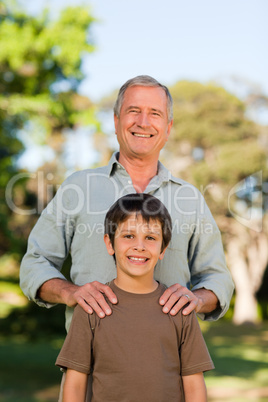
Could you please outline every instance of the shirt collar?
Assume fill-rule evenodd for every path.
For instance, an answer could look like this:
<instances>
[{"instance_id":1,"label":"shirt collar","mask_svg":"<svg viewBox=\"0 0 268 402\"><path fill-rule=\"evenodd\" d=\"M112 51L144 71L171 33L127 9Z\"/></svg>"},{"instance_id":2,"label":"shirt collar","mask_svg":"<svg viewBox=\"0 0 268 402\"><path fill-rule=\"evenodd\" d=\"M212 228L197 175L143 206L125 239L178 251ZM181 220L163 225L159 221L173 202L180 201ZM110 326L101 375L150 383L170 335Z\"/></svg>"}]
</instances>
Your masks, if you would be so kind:
<instances>
[{"instance_id":1,"label":"shirt collar","mask_svg":"<svg viewBox=\"0 0 268 402\"><path fill-rule=\"evenodd\" d=\"M183 185L185 182L183 180L172 175L170 171L159 161L158 162L158 173L157 175L162 182L166 182L171 181L176 183L180 185Z\"/></svg>"},{"instance_id":2,"label":"shirt collar","mask_svg":"<svg viewBox=\"0 0 268 402\"><path fill-rule=\"evenodd\" d=\"M117 166L121 166L119 162L118 161L119 156L119 152L114 152L107 166L107 172L109 176L111 176L113 172L117 167Z\"/></svg>"},{"instance_id":3,"label":"shirt collar","mask_svg":"<svg viewBox=\"0 0 268 402\"><path fill-rule=\"evenodd\" d=\"M172 175L170 171L159 161L158 162L158 171L157 175L158 179L162 182L166 182L171 181L176 183L182 186L185 182L183 180L176 177ZM119 152L114 152L107 166L107 172L110 177L118 167L125 168L118 162L119 156Z\"/></svg>"}]
</instances>

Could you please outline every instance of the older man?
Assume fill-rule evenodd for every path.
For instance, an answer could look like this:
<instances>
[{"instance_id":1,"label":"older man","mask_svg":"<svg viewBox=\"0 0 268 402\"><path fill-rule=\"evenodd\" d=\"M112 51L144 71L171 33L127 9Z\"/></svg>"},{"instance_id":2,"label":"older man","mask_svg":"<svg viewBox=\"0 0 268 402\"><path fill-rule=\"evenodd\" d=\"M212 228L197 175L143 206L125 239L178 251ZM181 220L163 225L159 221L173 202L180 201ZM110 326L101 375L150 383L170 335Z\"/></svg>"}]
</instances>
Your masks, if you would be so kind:
<instances>
[{"instance_id":1,"label":"older man","mask_svg":"<svg viewBox=\"0 0 268 402\"><path fill-rule=\"evenodd\" d=\"M194 309L203 319L214 320L221 316L227 311L233 290L233 283L225 262L220 233L210 212L200 192L194 187L180 179L174 177L159 161L159 154L169 137L172 125L172 99L167 88L149 76L138 76L126 82L119 91L114 111L115 130L119 144L119 153L115 153L106 167L76 172L65 181L54 198L41 215L29 238L28 250L21 263L21 287L26 295L40 305L49 307L57 303L67 304L66 324L68 329L73 307L78 303L90 314L94 309L101 318L112 313L103 295L104 293L112 303L118 302L112 290L104 284L114 278L116 274L113 258L106 252L103 240L103 223L105 214L114 201L123 195L135 192L143 192L151 194L160 199L167 207L172 217L173 225L172 241L163 260L156 267L155 278L169 286L159 301L165 313L175 314L186 304L183 313L188 314ZM72 257L71 277L72 282L67 281L60 271L69 251Z\"/></svg>"}]
</instances>

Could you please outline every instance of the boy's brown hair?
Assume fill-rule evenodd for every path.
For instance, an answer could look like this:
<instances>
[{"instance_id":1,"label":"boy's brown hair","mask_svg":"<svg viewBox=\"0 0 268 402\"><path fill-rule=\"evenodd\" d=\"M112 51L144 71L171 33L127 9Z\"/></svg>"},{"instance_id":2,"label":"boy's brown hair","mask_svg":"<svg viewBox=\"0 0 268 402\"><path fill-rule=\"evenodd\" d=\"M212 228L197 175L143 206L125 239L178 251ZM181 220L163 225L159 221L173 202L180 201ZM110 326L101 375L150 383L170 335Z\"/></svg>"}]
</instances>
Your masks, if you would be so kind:
<instances>
[{"instance_id":1,"label":"boy's brown hair","mask_svg":"<svg viewBox=\"0 0 268 402\"><path fill-rule=\"evenodd\" d=\"M151 195L143 193L133 193L122 197L115 202L107 212L104 223L105 234L108 234L113 248L114 245L115 232L120 223L124 222L132 214L140 215L144 221L148 223L151 219L160 222L162 229L162 243L161 252L165 249L171 240L172 230L172 221L169 212L162 202L155 197Z\"/></svg>"}]
</instances>

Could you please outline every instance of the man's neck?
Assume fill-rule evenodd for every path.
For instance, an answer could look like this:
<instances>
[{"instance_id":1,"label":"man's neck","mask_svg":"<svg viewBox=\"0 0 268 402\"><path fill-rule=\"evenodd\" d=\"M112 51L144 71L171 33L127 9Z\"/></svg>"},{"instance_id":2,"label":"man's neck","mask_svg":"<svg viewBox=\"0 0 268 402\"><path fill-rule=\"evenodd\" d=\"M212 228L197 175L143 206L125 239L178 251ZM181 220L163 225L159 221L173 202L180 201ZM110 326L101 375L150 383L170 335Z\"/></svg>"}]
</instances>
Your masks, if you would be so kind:
<instances>
[{"instance_id":1,"label":"man's neck","mask_svg":"<svg viewBox=\"0 0 268 402\"><path fill-rule=\"evenodd\" d=\"M146 158L127 158L120 153L119 156L119 162L126 170L130 176L132 180L133 185L137 193L141 193L145 191L146 188L151 180L157 173L158 164L158 160L153 160Z\"/></svg>"}]
</instances>

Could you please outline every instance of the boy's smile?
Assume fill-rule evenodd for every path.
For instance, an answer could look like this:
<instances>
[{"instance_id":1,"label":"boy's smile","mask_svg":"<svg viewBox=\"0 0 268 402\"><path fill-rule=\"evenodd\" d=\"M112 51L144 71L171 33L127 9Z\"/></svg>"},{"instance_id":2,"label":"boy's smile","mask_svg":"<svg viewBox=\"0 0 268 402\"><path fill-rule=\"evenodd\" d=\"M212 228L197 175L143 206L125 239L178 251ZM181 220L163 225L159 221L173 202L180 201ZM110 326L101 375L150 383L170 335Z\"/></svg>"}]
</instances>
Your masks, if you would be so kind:
<instances>
[{"instance_id":1,"label":"boy's smile","mask_svg":"<svg viewBox=\"0 0 268 402\"><path fill-rule=\"evenodd\" d=\"M116 254L117 277L115 282L118 286L128 290L131 283L138 283L141 290L136 293L143 293L143 287L155 286L153 275L155 266L158 260L164 257L165 250L162 251L162 230L161 223L156 220L150 219L148 223L144 221L141 215L131 214L127 220L119 224L115 234L114 243L113 247L107 234L104 239L106 244L107 249L110 255Z\"/></svg>"}]
</instances>

